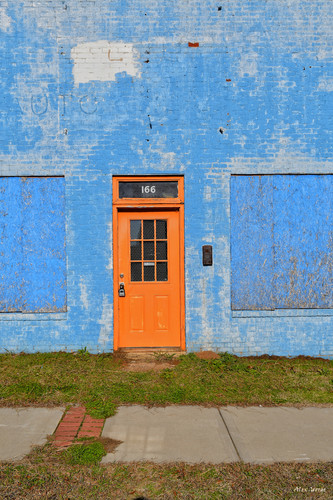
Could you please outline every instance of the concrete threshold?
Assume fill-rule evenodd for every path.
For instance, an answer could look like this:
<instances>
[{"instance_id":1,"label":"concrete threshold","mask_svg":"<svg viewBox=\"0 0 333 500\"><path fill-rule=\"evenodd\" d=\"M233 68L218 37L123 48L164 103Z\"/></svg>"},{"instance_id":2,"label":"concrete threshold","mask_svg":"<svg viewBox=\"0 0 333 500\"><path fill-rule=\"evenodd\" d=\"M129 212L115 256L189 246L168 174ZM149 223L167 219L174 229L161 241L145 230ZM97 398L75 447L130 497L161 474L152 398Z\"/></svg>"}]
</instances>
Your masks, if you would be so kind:
<instances>
[{"instance_id":1,"label":"concrete threshold","mask_svg":"<svg viewBox=\"0 0 333 500\"><path fill-rule=\"evenodd\" d=\"M127 361L152 362L161 361L165 361L175 359L186 353L177 349L169 349L165 348L161 349L153 348L151 349L122 349L115 352L115 356L118 356L123 359Z\"/></svg>"}]
</instances>

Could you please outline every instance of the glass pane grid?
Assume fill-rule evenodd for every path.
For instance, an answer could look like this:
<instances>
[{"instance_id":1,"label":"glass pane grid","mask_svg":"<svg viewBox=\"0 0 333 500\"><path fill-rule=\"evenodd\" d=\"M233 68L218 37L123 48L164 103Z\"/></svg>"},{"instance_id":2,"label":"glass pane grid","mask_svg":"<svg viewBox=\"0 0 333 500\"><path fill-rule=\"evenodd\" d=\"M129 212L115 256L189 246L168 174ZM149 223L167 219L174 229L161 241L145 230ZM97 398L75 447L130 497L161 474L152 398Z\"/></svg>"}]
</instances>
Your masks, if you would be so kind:
<instances>
[{"instance_id":1,"label":"glass pane grid","mask_svg":"<svg viewBox=\"0 0 333 500\"><path fill-rule=\"evenodd\" d=\"M156 282L168 280L167 243L167 220L130 220L130 248L131 270L131 281L138 282Z\"/></svg>"}]
</instances>

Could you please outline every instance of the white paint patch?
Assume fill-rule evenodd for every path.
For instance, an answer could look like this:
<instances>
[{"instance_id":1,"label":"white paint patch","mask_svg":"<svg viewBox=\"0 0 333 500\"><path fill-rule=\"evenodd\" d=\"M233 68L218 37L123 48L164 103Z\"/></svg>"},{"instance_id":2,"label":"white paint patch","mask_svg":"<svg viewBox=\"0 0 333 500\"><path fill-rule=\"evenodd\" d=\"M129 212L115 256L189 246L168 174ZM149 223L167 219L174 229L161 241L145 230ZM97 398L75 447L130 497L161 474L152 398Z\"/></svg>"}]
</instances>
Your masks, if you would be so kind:
<instances>
[{"instance_id":1,"label":"white paint patch","mask_svg":"<svg viewBox=\"0 0 333 500\"><path fill-rule=\"evenodd\" d=\"M79 286L80 288L80 297L82 305L85 310L88 310L89 304L88 297L87 286L82 277L80 280Z\"/></svg>"},{"instance_id":2,"label":"white paint patch","mask_svg":"<svg viewBox=\"0 0 333 500\"><path fill-rule=\"evenodd\" d=\"M103 295L102 315L100 320L98 322L101 326L101 328L98 340L98 345L104 349L111 338L113 322L113 309L112 304L109 303L106 295Z\"/></svg>"},{"instance_id":3,"label":"white paint patch","mask_svg":"<svg viewBox=\"0 0 333 500\"><path fill-rule=\"evenodd\" d=\"M111 221L107 223L108 228L109 246L109 257L107 267L108 270L112 270L113 268L113 236L112 225L112 221Z\"/></svg>"},{"instance_id":4,"label":"white paint patch","mask_svg":"<svg viewBox=\"0 0 333 500\"><path fill-rule=\"evenodd\" d=\"M153 167L157 170L165 172L166 171L171 171L176 170L180 172L184 170L184 167L180 164L178 159L176 153L172 152L166 152L161 149L156 149L150 148L151 153L158 155L158 161L153 163L151 158L143 158L143 163L144 161L145 168L151 169L153 165ZM161 145L161 148L165 146ZM142 151L140 152L144 155Z\"/></svg>"},{"instance_id":5,"label":"white paint patch","mask_svg":"<svg viewBox=\"0 0 333 500\"><path fill-rule=\"evenodd\" d=\"M319 82L317 90L320 91L332 92L333 90L333 78L325 76L322 76L319 80Z\"/></svg>"},{"instance_id":6,"label":"white paint patch","mask_svg":"<svg viewBox=\"0 0 333 500\"><path fill-rule=\"evenodd\" d=\"M71 50L71 56L74 61L73 70L74 80L75 84L84 83L91 81L115 81L117 74L124 72L134 77L140 77L140 73L138 61L138 52L132 43L114 42L102 41L83 43L78 45Z\"/></svg>"},{"instance_id":7,"label":"white paint patch","mask_svg":"<svg viewBox=\"0 0 333 500\"><path fill-rule=\"evenodd\" d=\"M244 174L248 175L261 174L281 174L281 172L285 174L303 174L326 173L331 174L333 169L333 162L331 161L315 160L309 156L296 151L297 152L292 152L282 151L268 161L261 158L254 158L250 159L241 157L231 159L230 163L227 168L227 171L233 174Z\"/></svg>"},{"instance_id":8,"label":"white paint patch","mask_svg":"<svg viewBox=\"0 0 333 500\"><path fill-rule=\"evenodd\" d=\"M206 184L204 187L204 194L203 196L205 201L209 202L213 199L212 198L211 186L210 186Z\"/></svg>"},{"instance_id":9,"label":"white paint patch","mask_svg":"<svg viewBox=\"0 0 333 500\"><path fill-rule=\"evenodd\" d=\"M207 286L209 286L207 277L201 277L201 284L200 288L201 292L201 308L202 330L202 334L200 338L203 349L208 349L211 341L211 334L208 323L207 318Z\"/></svg>"},{"instance_id":10,"label":"white paint patch","mask_svg":"<svg viewBox=\"0 0 333 500\"><path fill-rule=\"evenodd\" d=\"M242 79L245 76L253 77L257 75L258 71L257 59L258 55L253 51L249 52L241 55L241 57L239 65L239 75Z\"/></svg>"},{"instance_id":11,"label":"white paint patch","mask_svg":"<svg viewBox=\"0 0 333 500\"><path fill-rule=\"evenodd\" d=\"M12 30L12 19L7 15L6 10L8 7L8 2L3 2L3 4L0 8L0 27L1 31L6 32L11 32Z\"/></svg>"}]
</instances>

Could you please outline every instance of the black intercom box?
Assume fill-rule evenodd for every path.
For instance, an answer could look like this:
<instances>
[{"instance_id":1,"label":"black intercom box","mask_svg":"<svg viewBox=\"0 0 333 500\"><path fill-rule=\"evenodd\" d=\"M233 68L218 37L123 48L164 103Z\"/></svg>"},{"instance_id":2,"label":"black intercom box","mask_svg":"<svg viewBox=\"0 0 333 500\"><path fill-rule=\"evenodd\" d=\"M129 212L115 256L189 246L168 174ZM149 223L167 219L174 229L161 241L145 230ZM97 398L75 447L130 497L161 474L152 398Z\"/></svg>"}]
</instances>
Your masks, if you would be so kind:
<instances>
[{"instance_id":1,"label":"black intercom box","mask_svg":"<svg viewBox=\"0 0 333 500\"><path fill-rule=\"evenodd\" d=\"M203 266L212 266L213 262L212 245L204 245L202 248L202 254Z\"/></svg>"}]
</instances>

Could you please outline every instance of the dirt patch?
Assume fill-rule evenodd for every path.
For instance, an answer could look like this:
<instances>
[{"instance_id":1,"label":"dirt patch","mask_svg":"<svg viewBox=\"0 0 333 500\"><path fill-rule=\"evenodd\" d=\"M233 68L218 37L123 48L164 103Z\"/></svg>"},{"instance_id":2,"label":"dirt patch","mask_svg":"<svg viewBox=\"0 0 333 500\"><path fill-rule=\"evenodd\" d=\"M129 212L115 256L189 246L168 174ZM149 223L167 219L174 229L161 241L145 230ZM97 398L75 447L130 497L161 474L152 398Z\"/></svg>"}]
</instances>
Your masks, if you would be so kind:
<instances>
[{"instance_id":1,"label":"dirt patch","mask_svg":"<svg viewBox=\"0 0 333 500\"><path fill-rule=\"evenodd\" d=\"M99 442L104 446L106 452L108 453L112 453L119 445L123 443L123 441L113 439L104 437L101 437L96 440Z\"/></svg>"},{"instance_id":2,"label":"dirt patch","mask_svg":"<svg viewBox=\"0 0 333 500\"><path fill-rule=\"evenodd\" d=\"M220 357L216 352L212 351L202 351L200 352L196 352L195 355L200 359L205 360L220 359Z\"/></svg>"},{"instance_id":3,"label":"dirt patch","mask_svg":"<svg viewBox=\"0 0 333 500\"><path fill-rule=\"evenodd\" d=\"M284 356L281 356L264 354L263 355L253 356L249 356L239 357L235 355L234 354L235 358L237 357L242 360L276 360L285 362L285 361L289 362L294 360L309 361L315 361L326 362L330 363L331 360L326 358L301 355L288 357Z\"/></svg>"}]
</instances>

